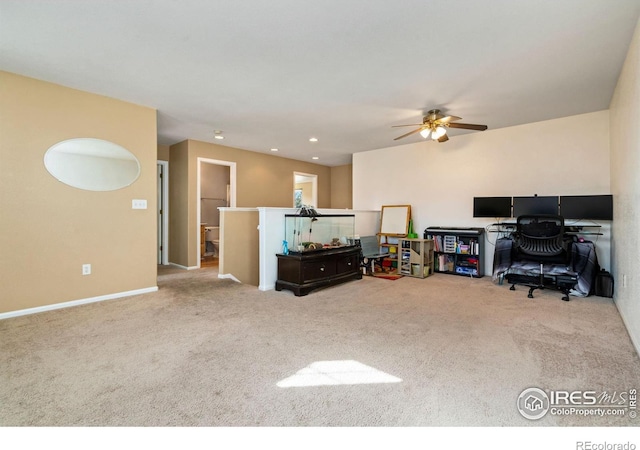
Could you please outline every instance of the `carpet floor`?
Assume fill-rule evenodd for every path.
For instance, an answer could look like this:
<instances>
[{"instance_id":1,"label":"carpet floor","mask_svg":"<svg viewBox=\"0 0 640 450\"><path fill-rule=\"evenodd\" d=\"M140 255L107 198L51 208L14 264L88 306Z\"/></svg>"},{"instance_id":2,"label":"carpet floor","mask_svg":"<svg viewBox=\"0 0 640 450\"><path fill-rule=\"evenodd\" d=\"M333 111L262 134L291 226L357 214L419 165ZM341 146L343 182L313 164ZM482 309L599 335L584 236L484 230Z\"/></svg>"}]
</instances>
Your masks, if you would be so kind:
<instances>
[{"instance_id":1,"label":"carpet floor","mask_svg":"<svg viewBox=\"0 0 640 450\"><path fill-rule=\"evenodd\" d=\"M495 285L489 277L474 279L438 274L422 279L406 277L393 281L369 277L295 297L290 291L260 291L255 287L217 278L216 268L187 271L170 268L159 270L158 292L8 319L0 321L0 426L638 426L639 422L626 416L547 415L539 420L527 420L516 409L517 398L525 388L536 387L545 390L587 390L612 393L640 388L640 362L612 299L598 297L576 298L564 303L559 292L541 291L528 300L526 287L511 292L507 285ZM355 376L363 369L372 369L372 377Z\"/></svg>"}]
</instances>

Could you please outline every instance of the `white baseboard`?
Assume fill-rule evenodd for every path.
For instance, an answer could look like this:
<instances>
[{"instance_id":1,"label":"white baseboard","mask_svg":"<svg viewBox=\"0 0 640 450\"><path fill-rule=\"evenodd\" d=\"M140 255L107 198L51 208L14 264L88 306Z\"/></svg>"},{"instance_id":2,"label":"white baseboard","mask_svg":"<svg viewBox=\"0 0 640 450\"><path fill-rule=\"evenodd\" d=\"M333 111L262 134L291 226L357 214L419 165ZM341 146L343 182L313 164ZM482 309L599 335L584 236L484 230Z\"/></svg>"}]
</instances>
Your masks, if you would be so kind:
<instances>
[{"instance_id":1,"label":"white baseboard","mask_svg":"<svg viewBox=\"0 0 640 450\"><path fill-rule=\"evenodd\" d=\"M221 279L230 279L238 283L241 283L241 281L231 274L218 274L218 278Z\"/></svg>"},{"instance_id":2,"label":"white baseboard","mask_svg":"<svg viewBox=\"0 0 640 450\"><path fill-rule=\"evenodd\" d=\"M263 285L259 285L258 288L261 291L275 290L275 283L270 283L272 284Z\"/></svg>"},{"instance_id":3,"label":"white baseboard","mask_svg":"<svg viewBox=\"0 0 640 450\"><path fill-rule=\"evenodd\" d=\"M192 270L199 269L199 267L197 266L185 266L175 263L171 262L170 261L168 265L169 265L180 268L186 270Z\"/></svg>"},{"instance_id":4,"label":"white baseboard","mask_svg":"<svg viewBox=\"0 0 640 450\"><path fill-rule=\"evenodd\" d=\"M8 312L6 313L0 313L0 320L15 317L43 312L86 304L125 297L159 291L157 286L151 287L105 295L82 299L38 307Z\"/></svg>"}]
</instances>

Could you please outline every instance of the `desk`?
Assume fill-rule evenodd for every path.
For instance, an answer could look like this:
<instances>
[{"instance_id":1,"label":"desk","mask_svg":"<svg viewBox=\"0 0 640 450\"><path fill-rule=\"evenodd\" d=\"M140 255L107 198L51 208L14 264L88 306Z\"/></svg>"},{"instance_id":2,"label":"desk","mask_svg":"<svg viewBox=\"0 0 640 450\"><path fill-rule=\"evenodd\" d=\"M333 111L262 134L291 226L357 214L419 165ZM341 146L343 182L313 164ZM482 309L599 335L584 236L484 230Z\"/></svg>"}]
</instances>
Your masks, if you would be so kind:
<instances>
[{"instance_id":1,"label":"desk","mask_svg":"<svg viewBox=\"0 0 640 450\"><path fill-rule=\"evenodd\" d=\"M602 225L592 224L582 224L566 225L565 223L565 235L569 236L588 235L604 235L599 230L591 231L587 231L588 229L593 228L599 229ZM487 229L488 232L495 233L503 233L507 234L515 232L517 228L517 222L499 222L497 223L492 223Z\"/></svg>"}]
</instances>

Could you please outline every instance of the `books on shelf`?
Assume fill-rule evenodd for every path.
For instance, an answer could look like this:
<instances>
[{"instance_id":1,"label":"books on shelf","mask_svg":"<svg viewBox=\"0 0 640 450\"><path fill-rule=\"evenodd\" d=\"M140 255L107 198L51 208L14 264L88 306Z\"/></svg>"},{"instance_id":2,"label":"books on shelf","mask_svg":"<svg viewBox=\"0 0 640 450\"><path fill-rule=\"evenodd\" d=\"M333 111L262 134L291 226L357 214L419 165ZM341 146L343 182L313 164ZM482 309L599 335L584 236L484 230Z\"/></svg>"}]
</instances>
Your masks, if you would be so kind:
<instances>
[{"instance_id":1,"label":"books on shelf","mask_svg":"<svg viewBox=\"0 0 640 450\"><path fill-rule=\"evenodd\" d=\"M436 270L440 272L452 272L454 269L454 261L453 257L446 254L440 254L436 260L437 264Z\"/></svg>"},{"instance_id":2,"label":"books on shelf","mask_svg":"<svg viewBox=\"0 0 640 450\"><path fill-rule=\"evenodd\" d=\"M458 240L456 236L446 235L428 235L427 238L433 240L434 244L434 251L438 253L451 253L462 254L479 255L480 249L480 243L475 239L469 239L466 243L462 240Z\"/></svg>"}]
</instances>

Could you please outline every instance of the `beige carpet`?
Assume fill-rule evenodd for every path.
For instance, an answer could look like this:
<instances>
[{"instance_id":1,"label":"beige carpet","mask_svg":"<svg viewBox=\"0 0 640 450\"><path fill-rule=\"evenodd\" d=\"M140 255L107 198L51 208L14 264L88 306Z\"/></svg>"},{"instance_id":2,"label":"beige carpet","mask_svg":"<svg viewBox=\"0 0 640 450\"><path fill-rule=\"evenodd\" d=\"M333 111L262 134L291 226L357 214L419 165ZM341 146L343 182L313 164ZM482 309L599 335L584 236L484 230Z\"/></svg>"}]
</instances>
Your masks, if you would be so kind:
<instances>
[{"instance_id":1,"label":"beige carpet","mask_svg":"<svg viewBox=\"0 0 640 450\"><path fill-rule=\"evenodd\" d=\"M0 321L0 425L9 426L398 426L538 426L542 425L615 426L639 425L627 417L546 416L537 422L523 418L516 409L516 400L523 389L620 391L640 387L640 362L611 299L592 297L564 302L557 291L536 292L534 300L528 299L525 287L514 292L492 283L490 277L475 279L437 274L425 279L404 278L392 281L370 277L296 297L288 291L261 292L256 288L218 279L216 269L189 271L170 269L160 272L158 292ZM282 388L276 384L318 361L355 361L402 380L394 383L291 387Z\"/></svg>"}]
</instances>

